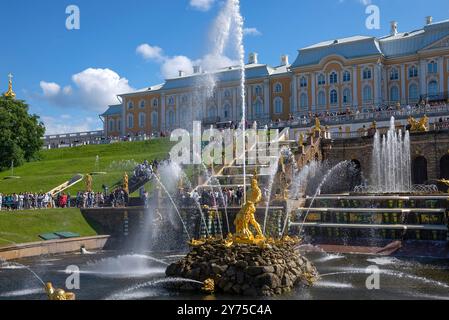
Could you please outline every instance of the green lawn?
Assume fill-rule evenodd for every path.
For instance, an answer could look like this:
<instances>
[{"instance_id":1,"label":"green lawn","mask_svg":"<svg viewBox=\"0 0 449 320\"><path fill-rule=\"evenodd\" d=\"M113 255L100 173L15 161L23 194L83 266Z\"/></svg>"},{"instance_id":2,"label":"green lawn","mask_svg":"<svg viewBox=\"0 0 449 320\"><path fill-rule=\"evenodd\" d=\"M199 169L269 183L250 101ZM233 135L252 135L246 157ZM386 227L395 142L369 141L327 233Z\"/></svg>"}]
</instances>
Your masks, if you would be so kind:
<instances>
[{"instance_id":1,"label":"green lawn","mask_svg":"<svg viewBox=\"0 0 449 320\"><path fill-rule=\"evenodd\" d=\"M47 209L49 210L31 211L5 212L0 212L0 246L10 245L13 243L24 243L42 241L38 235L41 234L66 231L77 233L84 237L97 235L95 231L84 219L79 209Z\"/></svg>"},{"instance_id":2,"label":"green lawn","mask_svg":"<svg viewBox=\"0 0 449 320\"><path fill-rule=\"evenodd\" d=\"M100 191L103 184L110 186L121 180L125 172L134 169L129 165L125 165L127 160L133 160L137 162L141 162L146 159L150 161L154 159L165 159L173 144L166 138L141 142L126 142L107 145L94 145L71 148L47 150L41 152L41 160L29 163L14 169L14 177L19 175L20 179L4 179L12 174L10 170L0 173L0 193L7 194L18 192L47 192L67 181L78 173L85 174L95 172L107 172L107 175L98 175L93 177L93 186L96 191ZM74 195L78 191L86 189L83 181L67 191ZM95 159L99 156L98 165Z\"/></svg>"}]
</instances>

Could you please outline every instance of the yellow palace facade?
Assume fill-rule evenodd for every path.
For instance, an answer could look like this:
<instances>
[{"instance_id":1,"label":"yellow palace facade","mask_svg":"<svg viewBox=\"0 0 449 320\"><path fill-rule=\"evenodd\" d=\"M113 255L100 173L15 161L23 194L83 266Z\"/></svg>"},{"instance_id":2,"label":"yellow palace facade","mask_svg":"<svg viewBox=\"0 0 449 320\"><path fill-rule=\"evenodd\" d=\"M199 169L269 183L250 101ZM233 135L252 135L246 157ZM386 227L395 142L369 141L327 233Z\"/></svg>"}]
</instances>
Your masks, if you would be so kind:
<instances>
[{"instance_id":1,"label":"yellow palace facade","mask_svg":"<svg viewBox=\"0 0 449 320\"><path fill-rule=\"evenodd\" d=\"M399 32L397 23L392 21L390 35L381 38L357 36L323 42L299 50L297 58L290 65L288 56L282 56L280 65L275 67L259 63L258 54L252 53L246 66L247 118L262 124L277 120L286 120L292 115L296 117L313 114L351 112L370 112L381 106L414 105L423 101L430 102L447 101L449 89L449 20L435 23L427 16L424 28L408 32ZM201 120L205 126L225 122L239 122L242 116L239 82L240 71L238 67L229 67L212 73L204 73L196 66L193 74L186 75L180 70L179 77L168 79L162 84L119 95L122 104L109 107L103 115L105 135L109 137L118 136L151 134L170 131L177 128L189 128L194 120ZM216 85L213 93L209 94L208 86L204 85L211 76L215 79Z\"/></svg>"}]
</instances>

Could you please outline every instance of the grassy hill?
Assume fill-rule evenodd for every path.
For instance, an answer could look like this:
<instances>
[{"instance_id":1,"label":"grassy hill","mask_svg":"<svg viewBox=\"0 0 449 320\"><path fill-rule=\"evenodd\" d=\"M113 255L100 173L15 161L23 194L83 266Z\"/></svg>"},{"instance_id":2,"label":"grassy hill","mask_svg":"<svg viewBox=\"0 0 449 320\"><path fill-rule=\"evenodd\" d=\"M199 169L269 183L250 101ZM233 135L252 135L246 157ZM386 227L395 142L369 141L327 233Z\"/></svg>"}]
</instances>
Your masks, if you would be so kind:
<instances>
[{"instance_id":1,"label":"grassy hill","mask_svg":"<svg viewBox=\"0 0 449 320\"><path fill-rule=\"evenodd\" d=\"M111 186L123 178L125 170L129 173L133 170L135 162L139 163L145 160L162 159L166 158L173 144L167 139L159 139L150 141L136 142L125 142L106 145L94 145L71 148L47 150L41 152L41 160L29 163L14 169L14 177L19 175L20 179L4 179L11 175L11 171L0 172L0 193L7 194L15 192L47 192L69 180L78 173L85 174L95 172L106 172L106 175L97 175L93 177L93 186L96 191L100 191L103 184ZM81 182L68 190L72 195L85 188L85 182Z\"/></svg>"},{"instance_id":2,"label":"grassy hill","mask_svg":"<svg viewBox=\"0 0 449 320\"><path fill-rule=\"evenodd\" d=\"M40 241L39 234L68 231L80 234L83 237L96 235L95 231L86 221L83 217L79 209L48 209L48 210L13 212L4 212L0 213L0 246L10 245L14 243L24 243Z\"/></svg>"}]
</instances>

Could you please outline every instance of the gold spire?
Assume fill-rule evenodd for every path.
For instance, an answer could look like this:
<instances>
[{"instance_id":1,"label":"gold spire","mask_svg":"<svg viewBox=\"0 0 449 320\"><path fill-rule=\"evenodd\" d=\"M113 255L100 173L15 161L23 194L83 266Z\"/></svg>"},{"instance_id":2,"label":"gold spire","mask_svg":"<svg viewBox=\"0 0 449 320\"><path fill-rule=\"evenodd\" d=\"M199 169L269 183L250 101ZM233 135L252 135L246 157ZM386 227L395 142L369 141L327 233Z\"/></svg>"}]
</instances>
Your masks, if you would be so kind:
<instances>
[{"instance_id":1,"label":"gold spire","mask_svg":"<svg viewBox=\"0 0 449 320\"><path fill-rule=\"evenodd\" d=\"M16 95L13 90L12 85L12 80L13 76L11 73L8 75L9 79L8 86L8 90L4 95L7 97L9 97L13 99L17 96Z\"/></svg>"}]
</instances>

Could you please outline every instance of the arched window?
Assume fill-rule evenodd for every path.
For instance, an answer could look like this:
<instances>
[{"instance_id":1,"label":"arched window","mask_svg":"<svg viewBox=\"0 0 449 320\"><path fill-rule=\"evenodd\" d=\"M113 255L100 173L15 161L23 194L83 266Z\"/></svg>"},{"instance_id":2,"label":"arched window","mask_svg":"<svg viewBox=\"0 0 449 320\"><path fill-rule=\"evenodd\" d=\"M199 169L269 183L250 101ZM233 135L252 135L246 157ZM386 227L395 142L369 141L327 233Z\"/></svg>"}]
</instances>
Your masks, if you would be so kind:
<instances>
[{"instance_id":1,"label":"arched window","mask_svg":"<svg viewBox=\"0 0 449 320\"><path fill-rule=\"evenodd\" d=\"M152 114L152 127L153 129L157 129L159 126L158 112L154 111Z\"/></svg>"},{"instance_id":2,"label":"arched window","mask_svg":"<svg viewBox=\"0 0 449 320\"><path fill-rule=\"evenodd\" d=\"M145 101L143 100L141 100L139 105L141 109L145 108Z\"/></svg>"},{"instance_id":3,"label":"arched window","mask_svg":"<svg viewBox=\"0 0 449 320\"><path fill-rule=\"evenodd\" d=\"M225 90L224 93L224 97L229 98L231 97L231 94L229 90Z\"/></svg>"},{"instance_id":4,"label":"arched window","mask_svg":"<svg viewBox=\"0 0 449 320\"><path fill-rule=\"evenodd\" d=\"M308 86L308 82L306 77L301 77L300 82L300 87L302 88L306 88Z\"/></svg>"},{"instance_id":5,"label":"arched window","mask_svg":"<svg viewBox=\"0 0 449 320\"><path fill-rule=\"evenodd\" d=\"M390 80L394 81L395 80L399 80L399 72L397 68L393 68L392 70L391 68L390 75Z\"/></svg>"},{"instance_id":6,"label":"arched window","mask_svg":"<svg viewBox=\"0 0 449 320\"><path fill-rule=\"evenodd\" d=\"M414 83L409 86L409 99L415 101L419 99L418 86Z\"/></svg>"},{"instance_id":7,"label":"arched window","mask_svg":"<svg viewBox=\"0 0 449 320\"><path fill-rule=\"evenodd\" d=\"M333 105L338 104L338 94L336 90L331 90L330 93L330 103Z\"/></svg>"},{"instance_id":8,"label":"arched window","mask_svg":"<svg viewBox=\"0 0 449 320\"><path fill-rule=\"evenodd\" d=\"M368 80L372 78L372 72L370 68L365 68L363 71L363 78L364 80Z\"/></svg>"},{"instance_id":9,"label":"arched window","mask_svg":"<svg viewBox=\"0 0 449 320\"><path fill-rule=\"evenodd\" d=\"M187 95L183 95L181 99L181 101L183 105L187 105L188 103L188 97Z\"/></svg>"},{"instance_id":10,"label":"arched window","mask_svg":"<svg viewBox=\"0 0 449 320\"><path fill-rule=\"evenodd\" d=\"M346 104L351 104L352 100L351 95L351 90L349 88L345 88L347 89L344 89L343 94L343 103Z\"/></svg>"},{"instance_id":11,"label":"arched window","mask_svg":"<svg viewBox=\"0 0 449 320\"><path fill-rule=\"evenodd\" d=\"M363 88L363 102L370 102L372 99L372 91L371 86L368 86L368 85Z\"/></svg>"},{"instance_id":12,"label":"arched window","mask_svg":"<svg viewBox=\"0 0 449 320\"><path fill-rule=\"evenodd\" d=\"M128 122L127 124L129 129L135 128L134 127L134 115L132 114L128 114Z\"/></svg>"},{"instance_id":13,"label":"arched window","mask_svg":"<svg viewBox=\"0 0 449 320\"><path fill-rule=\"evenodd\" d=\"M320 91L318 94L318 104L321 108L322 107L326 105L326 96L324 92L325 91Z\"/></svg>"},{"instance_id":14,"label":"arched window","mask_svg":"<svg viewBox=\"0 0 449 320\"><path fill-rule=\"evenodd\" d=\"M283 84L277 83L275 86L275 93L282 93L283 90L282 85Z\"/></svg>"},{"instance_id":15,"label":"arched window","mask_svg":"<svg viewBox=\"0 0 449 320\"><path fill-rule=\"evenodd\" d=\"M308 106L308 97L306 93L302 93L300 97L300 106L301 108L306 109Z\"/></svg>"},{"instance_id":16,"label":"arched window","mask_svg":"<svg viewBox=\"0 0 449 320\"><path fill-rule=\"evenodd\" d=\"M438 73L438 63L436 61L432 61L428 63L428 73L430 74L434 74Z\"/></svg>"},{"instance_id":17,"label":"arched window","mask_svg":"<svg viewBox=\"0 0 449 320\"><path fill-rule=\"evenodd\" d=\"M325 76L322 74L321 73L318 77L318 85L325 85L326 83Z\"/></svg>"},{"instance_id":18,"label":"arched window","mask_svg":"<svg viewBox=\"0 0 449 320\"><path fill-rule=\"evenodd\" d=\"M277 114L282 114L283 112L283 102L282 98L279 98L279 97L275 99L274 104L275 108L274 112Z\"/></svg>"},{"instance_id":19,"label":"arched window","mask_svg":"<svg viewBox=\"0 0 449 320\"><path fill-rule=\"evenodd\" d=\"M399 88L396 86L392 86L390 89L390 101L394 102L398 102L399 100Z\"/></svg>"},{"instance_id":20,"label":"arched window","mask_svg":"<svg viewBox=\"0 0 449 320\"><path fill-rule=\"evenodd\" d=\"M158 107L158 99L156 98L155 97L152 101L152 106L154 107Z\"/></svg>"},{"instance_id":21,"label":"arched window","mask_svg":"<svg viewBox=\"0 0 449 320\"><path fill-rule=\"evenodd\" d=\"M336 72L332 72L329 77L329 80L330 84L334 84L338 83L338 76Z\"/></svg>"},{"instance_id":22,"label":"arched window","mask_svg":"<svg viewBox=\"0 0 449 320\"><path fill-rule=\"evenodd\" d=\"M350 82L351 80L351 73L349 71L345 71L343 75L343 81L346 82Z\"/></svg>"},{"instance_id":23,"label":"arched window","mask_svg":"<svg viewBox=\"0 0 449 320\"><path fill-rule=\"evenodd\" d=\"M128 109L133 109L134 107L133 103L134 102L130 101L128 103Z\"/></svg>"},{"instance_id":24,"label":"arched window","mask_svg":"<svg viewBox=\"0 0 449 320\"><path fill-rule=\"evenodd\" d=\"M108 131L114 131L114 121L115 120L111 119L109 121Z\"/></svg>"},{"instance_id":25,"label":"arched window","mask_svg":"<svg viewBox=\"0 0 449 320\"><path fill-rule=\"evenodd\" d=\"M231 117L231 106L229 104L225 104L224 109L224 113L223 111L224 117L224 119L230 119Z\"/></svg>"},{"instance_id":26,"label":"arched window","mask_svg":"<svg viewBox=\"0 0 449 320\"><path fill-rule=\"evenodd\" d=\"M174 97L169 97L168 101L168 105L172 106L175 104L175 100Z\"/></svg>"},{"instance_id":27,"label":"arched window","mask_svg":"<svg viewBox=\"0 0 449 320\"><path fill-rule=\"evenodd\" d=\"M429 82L428 87L428 94L430 97L437 96L439 92L439 88L438 83L436 80L433 80Z\"/></svg>"},{"instance_id":28,"label":"arched window","mask_svg":"<svg viewBox=\"0 0 449 320\"><path fill-rule=\"evenodd\" d=\"M261 115L263 112L262 102L259 100L257 100L254 106L255 114L257 115Z\"/></svg>"},{"instance_id":29,"label":"arched window","mask_svg":"<svg viewBox=\"0 0 449 320\"><path fill-rule=\"evenodd\" d=\"M139 126L140 128L144 128L145 126L146 119L146 115L143 113L139 113Z\"/></svg>"},{"instance_id":30,"label":"arched window","mask_svg":"<svg viewBox=\"0 0 449 320\"><path fill-rule=\"evenodd\" d=\"M185 122L189 120L188 117L188 109L187 107L183 107L181 110L180 119L182 122Z\"/></svg>"},{"instance_id":31,"label":"arched window","mask_svg":"<svg viewBox=\"0 0 449 320\"><path fill-rule=\"evenodd\" d=\"M409 69L409 78L414 78L418 77L418 70L416 66L411 66Z\"/></svg>"},{"instance_id":32,"label":"arched window","mask_svg":"<svg viewBox=\"0 0 449 320\"><path fill-rule=\"evenodd\" d=\"M423 156L419 156L413 160L412 165L412 183L417 185L420 184L425 184L428 180L428 173L427 160Z\"/></svg>"},{"instance_id":33,"label":"arched window","mask_svg":"<svg viewBox=\"0 0 449 320\"><path fill-rule=\"evenodd\" d=\"M172 110L170 110L169 113L169 124L170 126L174 126L176 121L176 116L174 111Z\"/></svg>"},{"instance_id":34,"label":"arched window","mask_svg":"<svg viewBox=\"0 0 449 320\"><path fill-rule=\"evenodd\" d=\"M260 86L256 86L255 89L255 94L256 96L260 96L262 94L262 90Z\"/></svg>"}]
</instances>

